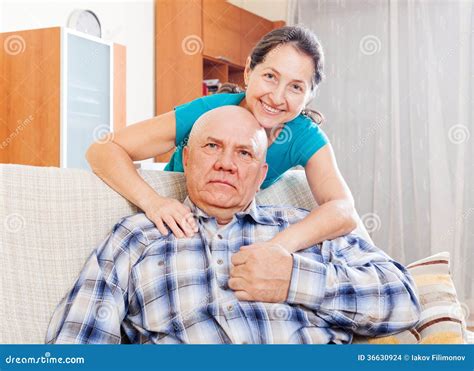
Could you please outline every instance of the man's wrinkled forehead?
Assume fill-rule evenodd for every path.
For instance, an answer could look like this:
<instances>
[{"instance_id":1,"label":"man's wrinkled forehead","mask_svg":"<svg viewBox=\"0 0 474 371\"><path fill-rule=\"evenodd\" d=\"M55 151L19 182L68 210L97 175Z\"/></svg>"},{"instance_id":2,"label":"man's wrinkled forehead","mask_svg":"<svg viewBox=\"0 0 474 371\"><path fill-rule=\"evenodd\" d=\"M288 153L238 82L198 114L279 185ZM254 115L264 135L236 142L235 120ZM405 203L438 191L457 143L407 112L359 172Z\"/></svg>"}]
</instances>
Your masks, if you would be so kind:
<instances>
[{"instance_id":1,"label":"man's wrinkled forehead","mask_svg":"<svg viewBox=\"0 0 474 371\"><path fill-rule=\"evenodd\" d=\"M261 134L257 130L253 135L234 137L230 133L226 136L222 136L217 133L210 133L202 139L200 144L203 145L210 142L226 146L231 146L234 148L239 149L246 150L250 152L255 156L259 158L264 155L264 149L266 148L266 144Z\"/></svg>"}]
</instances>

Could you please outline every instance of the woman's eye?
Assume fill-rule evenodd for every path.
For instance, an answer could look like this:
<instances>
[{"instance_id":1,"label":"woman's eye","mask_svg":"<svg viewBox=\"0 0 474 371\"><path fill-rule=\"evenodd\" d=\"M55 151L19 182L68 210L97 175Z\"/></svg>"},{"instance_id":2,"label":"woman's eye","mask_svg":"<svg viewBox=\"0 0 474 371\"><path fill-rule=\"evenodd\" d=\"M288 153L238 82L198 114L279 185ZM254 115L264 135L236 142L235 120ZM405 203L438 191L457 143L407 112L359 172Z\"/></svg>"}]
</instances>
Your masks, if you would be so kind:
<instances>
[{"instance_id":1,"label":"woman's eye","mask_svg":"<svg viewBox=\"0 0 474 371\"><path fill-rule=\"evenodd\" d=\"M294 84L293 87L293 89L299 92L303 91L302 87L300 85Z\"/></svg>"},{"instance_id":2,"label":"woman's eye","mask_svg":"<svg viewBox=\"0 0 474 371\"><path fill-rule=\"evenodd\" d=\"M270 79L273 79L274 78L274 74L270 73L265 73L265 75L264 76Z\"/></svg>"}]
</instances>

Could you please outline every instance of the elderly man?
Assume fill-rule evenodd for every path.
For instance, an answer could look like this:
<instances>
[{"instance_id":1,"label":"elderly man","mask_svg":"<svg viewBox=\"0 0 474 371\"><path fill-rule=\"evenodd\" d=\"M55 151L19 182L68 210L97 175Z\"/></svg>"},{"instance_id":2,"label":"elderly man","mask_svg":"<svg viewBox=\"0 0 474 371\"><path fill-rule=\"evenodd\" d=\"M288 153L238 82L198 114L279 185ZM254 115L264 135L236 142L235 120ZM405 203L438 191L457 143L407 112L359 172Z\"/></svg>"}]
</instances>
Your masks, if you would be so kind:
<instances>
[{"instance_id":1,"label":"elderly man","mask_svg":"<svg viewBox=\"0 0 474 371\"><path fill-rule=\"evenodd\" d=\"M303 218L308 211L287 207L257 206L254 197L265 177L267 169L265 158L267 143L265 132L248 111L237 106L226 106L210 111L202 116L195 125L183 155L188 194L185 204L189 206L200 229L192 238L177 238L171 233L164 236L142 212L120 219L104 242L91 254L73 288L60 303L51 320L46 337L48 343L349 343L354 333L373 336L396 332L413 326L418 321L419 307L412 280L405 269L380 250L355 235L347 235L292 254L282 246L262 249L242 246L269 240L281 230Z\"/></svg>"}]
</instances>

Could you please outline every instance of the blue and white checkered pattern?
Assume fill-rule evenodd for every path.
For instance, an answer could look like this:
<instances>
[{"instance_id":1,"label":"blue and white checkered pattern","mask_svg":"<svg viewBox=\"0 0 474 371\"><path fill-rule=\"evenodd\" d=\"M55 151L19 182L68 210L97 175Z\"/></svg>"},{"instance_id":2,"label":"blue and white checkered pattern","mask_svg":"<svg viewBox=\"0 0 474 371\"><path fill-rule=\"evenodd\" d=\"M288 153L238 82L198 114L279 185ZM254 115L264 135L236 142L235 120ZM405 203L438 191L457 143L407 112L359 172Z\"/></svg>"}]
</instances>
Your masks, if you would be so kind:
<instances>
[{"instance_id":1,"label":"blue and white checkered pattern","mask_svg":"<svg viewBox=\"0 0 474 371\"><path fill-rule=\"evenodd\" d=\"M271 303L239 301L228 286L231 258L242 246L269 240L281 230L305 217L309 211L294 208L257 206L254 201L245 212L237 213L229 224L218 230L215 219L207 216L188 199L184 202L190 207L199 225L199 232L194 237L178 239L172 234L163 237L152 222L141 212L121 219L114 227L103 243L91 253L73 288L63 299L53 314L46 337L46 343L339 343L351 343L353 333L369 336L385 335L413 327L418 320L420 309L412 280L405 268L388 257L384 252L355 235L343 236L293 254L293 268L287 301L283 303Z\"/></svg>"}]
</instances>

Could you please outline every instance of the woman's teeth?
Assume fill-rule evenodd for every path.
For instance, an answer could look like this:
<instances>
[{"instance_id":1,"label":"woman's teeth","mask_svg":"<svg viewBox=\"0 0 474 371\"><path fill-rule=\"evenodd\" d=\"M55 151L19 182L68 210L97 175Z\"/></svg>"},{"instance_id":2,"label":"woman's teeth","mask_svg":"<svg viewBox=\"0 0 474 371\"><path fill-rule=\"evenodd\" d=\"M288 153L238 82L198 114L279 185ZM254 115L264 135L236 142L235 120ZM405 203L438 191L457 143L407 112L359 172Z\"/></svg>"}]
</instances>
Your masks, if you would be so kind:
<instances>
[{"instance_id":1,"label":"woman's teeth","mask_svg":"<svg viewBox=\"0 0 474 371\"><path fill-rule=\"evenodd\" d=\"M277 114L278 113L282 111L277 109L271 107L271 106L268 105L263 102L261 102L262 104L262 106L266 112L273 114Z\"/></svg>"}]
</instances>

